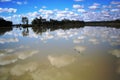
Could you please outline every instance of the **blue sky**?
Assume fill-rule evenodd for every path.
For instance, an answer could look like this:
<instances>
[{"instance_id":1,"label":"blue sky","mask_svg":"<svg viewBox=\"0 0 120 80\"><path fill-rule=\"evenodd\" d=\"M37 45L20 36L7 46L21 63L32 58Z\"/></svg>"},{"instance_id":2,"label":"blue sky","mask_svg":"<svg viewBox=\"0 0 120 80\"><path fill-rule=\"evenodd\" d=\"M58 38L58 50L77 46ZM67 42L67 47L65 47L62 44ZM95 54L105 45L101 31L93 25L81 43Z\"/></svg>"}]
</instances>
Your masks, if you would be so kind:
<instances>
[{"instance_id":1,"label":"blue sky","mask_svg":"<svg viewBox=\"0 0 120 80\"><path fill-rule=\"evenodd\" d=\"M42 16L44 18L48 20L51 18L54 19L61 20L65 18L65 19L76 20L93 21L110 20L120 19L120 0L0 0L0 17L2 17L7 20L11 20L15 23L21 23L21 17L25 16L29 18L29 22L31 22L34 18Z\"/></svg>"}]
</instances>

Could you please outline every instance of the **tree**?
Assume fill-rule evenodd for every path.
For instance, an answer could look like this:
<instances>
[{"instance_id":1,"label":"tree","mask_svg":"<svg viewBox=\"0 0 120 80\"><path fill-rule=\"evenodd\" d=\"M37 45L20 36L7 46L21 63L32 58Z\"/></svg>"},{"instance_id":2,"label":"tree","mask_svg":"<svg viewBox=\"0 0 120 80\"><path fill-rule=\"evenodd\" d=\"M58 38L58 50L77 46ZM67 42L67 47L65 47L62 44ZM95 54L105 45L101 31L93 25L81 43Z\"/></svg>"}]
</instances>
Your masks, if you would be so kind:
<instances>
[{"instance_id":1,"label":"tree","mask_svg":"<svg viewBox=\"0 0 120 80\"><path fill-rule=\"evenodd\" d=\"M24 24L28 24L28 18L26 17L22 17L22 23Z\"/></svg>"}]
</instances>

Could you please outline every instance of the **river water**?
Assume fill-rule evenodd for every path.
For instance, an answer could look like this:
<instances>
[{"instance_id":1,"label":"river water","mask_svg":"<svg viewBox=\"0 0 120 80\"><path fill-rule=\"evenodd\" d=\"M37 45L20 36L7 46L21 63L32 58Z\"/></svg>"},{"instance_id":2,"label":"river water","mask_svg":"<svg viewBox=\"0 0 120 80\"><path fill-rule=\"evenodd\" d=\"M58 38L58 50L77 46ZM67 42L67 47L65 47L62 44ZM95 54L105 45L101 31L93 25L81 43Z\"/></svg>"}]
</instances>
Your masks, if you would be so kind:
<instances>
[{"instance_id":1,"label":"river water","mask_svg":"<svg viewBox=\"0 0 120 80\"><path fill-rule=\"evenodd\" d=\"M21 27L17 28L15 27L11 29L12 28L0 28L0 80L120 80L120 29L100 26L96 27L90 26L85 26L85 27L69 29L53 29L55 30L48 29L40 30L42 29L32 28L23 28Z\"/></svg>"}]
</instances>

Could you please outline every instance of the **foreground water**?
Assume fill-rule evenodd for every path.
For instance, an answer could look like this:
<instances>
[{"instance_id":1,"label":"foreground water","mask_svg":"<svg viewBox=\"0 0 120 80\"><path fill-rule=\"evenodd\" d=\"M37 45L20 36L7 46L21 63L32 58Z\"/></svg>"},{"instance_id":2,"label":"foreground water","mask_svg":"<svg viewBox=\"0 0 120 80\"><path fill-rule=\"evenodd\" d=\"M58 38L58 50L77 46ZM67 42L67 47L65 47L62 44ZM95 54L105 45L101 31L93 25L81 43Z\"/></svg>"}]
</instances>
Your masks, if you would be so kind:
<instances>
[{"instance_id":1,"label":"foreground water","mask_svg":"<svg viewBox=\"0 0 120 80\"><path fill-rule=\"evenodd\" d=\"M120 29L103 27L95 27L87 26L83 28L77 28L66 30L59 29L57 30L41 30L33 28L20 28L6 29L0 28L0 80L120 80Z\"/></svg>"}]
</instances>

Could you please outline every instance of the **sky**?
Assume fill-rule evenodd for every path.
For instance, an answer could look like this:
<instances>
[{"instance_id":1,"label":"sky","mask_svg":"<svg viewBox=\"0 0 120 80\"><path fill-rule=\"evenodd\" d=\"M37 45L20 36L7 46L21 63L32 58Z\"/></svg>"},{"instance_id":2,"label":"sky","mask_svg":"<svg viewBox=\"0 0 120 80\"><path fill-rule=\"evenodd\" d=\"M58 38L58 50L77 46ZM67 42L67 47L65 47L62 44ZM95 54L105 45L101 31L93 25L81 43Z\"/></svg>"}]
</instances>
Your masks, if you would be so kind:
<instances>
[{"instance_id":1,"label":"sky","mask_svg":"<svg viewBox=\"0 0 120 80\"><path fill-rule=\"evenodd\" d=\"M5 20L9 20L13 22L14 24L21 23L21 18L25 16L29 18L29 24L34 18L42 16L41 17L46 19L48 19L46 20L53 19L59 20L66 19L75 20L92 21L103 21L120 19L120 0L0 0L0 17L4 18Z\"/></svg>"}]
</instances>

